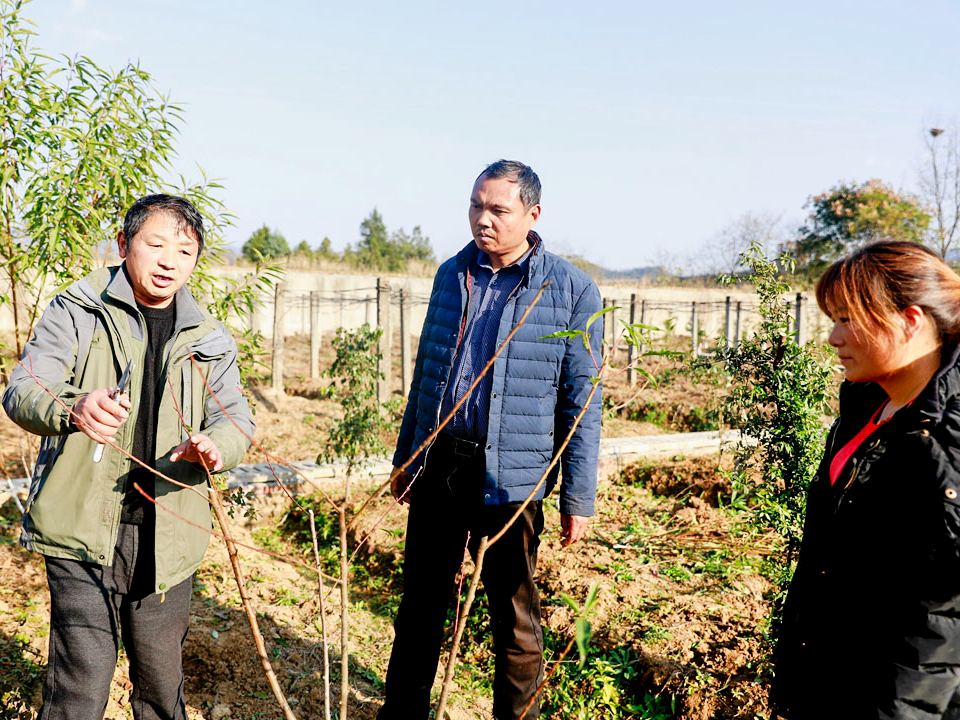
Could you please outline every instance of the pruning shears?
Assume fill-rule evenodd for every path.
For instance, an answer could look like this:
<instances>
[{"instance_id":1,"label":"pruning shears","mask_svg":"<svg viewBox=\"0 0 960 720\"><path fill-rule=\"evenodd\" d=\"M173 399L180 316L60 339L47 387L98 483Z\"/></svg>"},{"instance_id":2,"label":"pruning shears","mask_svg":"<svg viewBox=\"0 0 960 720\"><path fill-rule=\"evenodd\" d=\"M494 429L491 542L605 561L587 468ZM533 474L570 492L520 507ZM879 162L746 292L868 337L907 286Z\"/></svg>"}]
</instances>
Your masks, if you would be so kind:
<instances>
[{"instance_id":1,"label":"pruning shears","mask_svg":"<svg viewBox=\"0 0 960 720\"><path fill-rule=\"evenodd\" d=\"M132 358L128 363L117 385L110 394L110 399L115 400L124 392L129 381L134 363ZM99 463L103 456L104 444L99 442L94 450L93 459L93 463Z\"/></svg>"}]
</instances>

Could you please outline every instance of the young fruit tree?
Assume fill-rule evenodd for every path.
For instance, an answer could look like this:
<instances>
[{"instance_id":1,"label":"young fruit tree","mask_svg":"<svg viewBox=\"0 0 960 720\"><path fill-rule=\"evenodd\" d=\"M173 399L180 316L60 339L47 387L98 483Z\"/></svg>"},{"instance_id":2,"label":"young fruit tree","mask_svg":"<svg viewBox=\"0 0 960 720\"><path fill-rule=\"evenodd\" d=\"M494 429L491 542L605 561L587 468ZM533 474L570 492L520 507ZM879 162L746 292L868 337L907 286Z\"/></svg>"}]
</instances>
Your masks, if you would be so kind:
<instances>
[{"instance_id":1,"label":"young fruit tree","mask_svg":"<svg viewBox=\"0 0 960 720\"><path fill-rule=\"evenodd\" d=\"M792 307L788 298L790 288L782 274L792 269L792 260L783 256L776 262L768 258L760 246L754 245L742 256L759 299L760 323L756 330L734 347L729 343L718 349L717 360L724 363L731 376L733 389L725 401L725 415L733 428L742 434L735 451L734 489L750 504L752 520L758 528L775 531L785 542L785 552L775 558L774 574L779 596L775 599L774 622L777 617L790 579L802 532L807 488L822 454L826 430L824 419L833 390L833 364L825 350L812 341L802 344L795 343L791 321Z\"/></svg>"}]
</instances>

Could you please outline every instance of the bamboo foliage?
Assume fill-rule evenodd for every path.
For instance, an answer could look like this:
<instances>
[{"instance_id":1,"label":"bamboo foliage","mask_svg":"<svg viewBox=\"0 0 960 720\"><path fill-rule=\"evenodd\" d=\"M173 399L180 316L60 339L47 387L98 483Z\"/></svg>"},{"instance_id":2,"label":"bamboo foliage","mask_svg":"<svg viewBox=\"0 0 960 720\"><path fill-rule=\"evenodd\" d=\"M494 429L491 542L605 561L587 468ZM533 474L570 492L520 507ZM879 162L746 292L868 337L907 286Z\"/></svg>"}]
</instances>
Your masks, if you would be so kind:
<instances>
[{"instance_id":1,"label":"bamboo foliage","mask_svg":"<svg viewBox=\"0 0 960 720\"><path fill-rule=\"evenodd\" d=\"M199 182L170 176L177 137L183 118L183 107L155 90L148 72L131 62L117 70L101 68L91 57L52 57L33 47L34 25L23 16L24 0L0 0L0 265L5 291L0 294L0 305L8 304L14 319L14 353L19 356L37 318L52 292L104 264L127 209L142 195L159 192L177 193L193 201L205 218L206 246L190 284L211 310L222 321L257 303L258 291L276 281L277 268L260 266L249 276L236 281L214 280L207 269L222 258L222 229L233 221L217 196L222 187L200 170ZM256 346L256 339L240 334L241 352Z\"/></svg>"}]
</instances>

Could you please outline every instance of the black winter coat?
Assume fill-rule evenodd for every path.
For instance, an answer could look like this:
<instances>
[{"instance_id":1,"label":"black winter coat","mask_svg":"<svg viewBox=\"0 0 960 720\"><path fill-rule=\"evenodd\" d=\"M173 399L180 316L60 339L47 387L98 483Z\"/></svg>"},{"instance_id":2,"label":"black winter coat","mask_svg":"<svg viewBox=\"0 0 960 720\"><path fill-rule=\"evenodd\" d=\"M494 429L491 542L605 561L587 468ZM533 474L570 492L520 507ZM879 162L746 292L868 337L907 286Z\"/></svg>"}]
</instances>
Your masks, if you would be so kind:
<instances>
[{"instance_id":1,"label":"black winter coat","mask_svg":"<svg viewBox=\"0 0 960 720\"><path fill-rule=\"evenodd\" d=\"M851 458L833 487L829 479L829 461L866 423L887 397L877 384L844 382L840 392L840 416L828 436L826 454L809 489L804 532L798 564L788 593L776 651L772 699L779 713L791 720L811 718L889 718L919 720L960 717L960 429L960 354L955 350L920 395L867 438Z\"/></svg>"}]
</instances>

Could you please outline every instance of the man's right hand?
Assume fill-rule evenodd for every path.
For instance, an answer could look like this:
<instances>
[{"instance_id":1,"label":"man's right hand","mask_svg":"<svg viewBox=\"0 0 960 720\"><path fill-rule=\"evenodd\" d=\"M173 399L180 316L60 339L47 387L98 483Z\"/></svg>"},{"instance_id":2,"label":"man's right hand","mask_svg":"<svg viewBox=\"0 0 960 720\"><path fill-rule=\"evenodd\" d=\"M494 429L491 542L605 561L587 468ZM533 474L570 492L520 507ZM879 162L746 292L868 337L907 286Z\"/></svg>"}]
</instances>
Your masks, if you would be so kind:
<instances>
[{"instance_id":1,"label":"man's right hand","mask_svg":"<svg viewBox=\"0 0 960 720\"><path fill-rule=\"evenodd\" d=\"M410 491L411 479L408 473L400 468L394 467L391 473L390 482L390 486L393 497L401 504L410 504Z\"/></svg>"},{"instance_id":2,"label":"man's right hand","mask_svg":"<svg viewBox=\"0 0 960 720\"><path fill-rule=\"evenodd\" d=\"M128 411L131 407L130 397L124 392L115 400L111 398L113 388L102 388L93 391L82 397L74 404L71 418L75 426L85 434L98 443L102 443L104 439L111 439L128 417Z\"/></svg>"}]
</instances>

